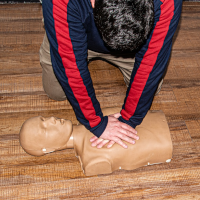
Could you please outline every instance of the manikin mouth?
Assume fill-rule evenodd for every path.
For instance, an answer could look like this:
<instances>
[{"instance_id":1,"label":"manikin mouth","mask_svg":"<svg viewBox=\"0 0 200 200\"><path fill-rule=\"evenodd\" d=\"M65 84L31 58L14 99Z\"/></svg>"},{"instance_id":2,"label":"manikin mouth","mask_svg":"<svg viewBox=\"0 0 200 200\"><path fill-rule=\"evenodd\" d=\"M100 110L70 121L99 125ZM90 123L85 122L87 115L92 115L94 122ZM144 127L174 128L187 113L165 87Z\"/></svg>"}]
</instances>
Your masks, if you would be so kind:
<instances>
[{"instance_id":1,"label":"manikin mouth","mask_svg":"<svg viewBox=\"0 0 200 200\"><path fill-rule=\"evenodd\" d=\"M54 118L56 122L60 122L61 126L62 125L66 122L65 121L64 119L59 119L61 118L54 117Z\"/></svg>"}]
</instances>

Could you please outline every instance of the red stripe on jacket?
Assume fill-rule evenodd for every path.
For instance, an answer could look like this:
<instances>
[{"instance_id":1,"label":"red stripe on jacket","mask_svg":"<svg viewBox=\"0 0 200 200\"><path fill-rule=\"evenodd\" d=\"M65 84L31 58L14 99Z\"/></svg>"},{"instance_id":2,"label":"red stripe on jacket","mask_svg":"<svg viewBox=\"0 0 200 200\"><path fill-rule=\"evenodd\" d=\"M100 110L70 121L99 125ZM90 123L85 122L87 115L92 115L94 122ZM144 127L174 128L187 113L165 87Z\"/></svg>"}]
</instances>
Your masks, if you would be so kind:
<instances>
[{"instance_id":1,"label":"red stripe on jacket","mask_svg":"<svg viewBox=\"0 0 200 200\"><path fill-rule=\"evenodd\" d=\"M93 106L92 100L91 99L88 94L87 90L84 84L78 68L76 62L76 60L69 32L69 28L67 20L67 7L69 0L53 0L53 15L55 27L56 35L58 46L58 51L60 56L62 60L63 65L65 69L66 76L68 77L68 82L75 97L78 102L79 105L84 116L89 122L91 128L96 126L100 123L101 119L99 116L96 116L96 112Z\"/></svg>"},{"instance_id":2,"label":"red stripe on jacket","mask_svg":"<svg viewBox=\"0 0 200 200\"><path fill-rule=\"evenodd\" d=\"M126 120L129 120L134 114L143 91L149 76L156 62L159 53L163 45L164 41L169 29L170 23L173 17L174 13L174 0L169 0L171 1L166 3L168 4L163 3L160 7L161 9L161 13L159 19L159 20L156 24L154 31L147 50L141 62L133 81L125 104L125 109L122 109L121 113L122 117ZM166 22L163 23L163 19L166 19ZM162 2L166 1L170 1L168 0L161 0Z\"/></svg>"}]
</instances>

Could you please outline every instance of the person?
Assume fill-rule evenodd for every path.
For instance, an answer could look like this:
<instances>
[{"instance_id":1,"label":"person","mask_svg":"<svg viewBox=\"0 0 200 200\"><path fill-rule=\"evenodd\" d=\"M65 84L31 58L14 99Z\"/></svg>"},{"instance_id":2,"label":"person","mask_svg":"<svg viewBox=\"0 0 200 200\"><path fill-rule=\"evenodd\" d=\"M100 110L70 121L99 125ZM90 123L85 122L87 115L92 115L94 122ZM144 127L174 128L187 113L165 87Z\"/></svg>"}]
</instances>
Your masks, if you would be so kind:
<instances>
[{"instance_id":1,"label":"person","mask_svg":"<svg viewBox=\"0 0 200 200\"><path fill-rule=\"evenodd\" d=\"M41 116L33 117L25 121L22 126L19 135L20 144L25 151L31 155L40 156L53 152L63 150L70 148L74 148L75 155L78 157L83 171L88 176L92 175L112 173L114 171L118 169L132 170L142 166L166 162L170 162L172 157L172 149L173 151L172 143L168 126L164 113L160 111L149 111L140 125L136 127L140 136L140 140L137 141L135 145L129 144L127 149L122 148L117 144L113 145L111 149L105 146L100 149L91 146L89 139L93 134L81 124L72 126L71 120L59 119L54 117L46 118ZM120 107L102 109L104 115L109 115L120 111Z\"/></svg>"},{"instance_id":2,"label":"person","mask_svg":"<svg viewBox=\"0 0 200 200\"><path fill-rule=\"evenodd\" d=\"M150 107L159 83L166 69L170 55L172 46L172 39L177 27L181 12L182 0L98 0L90 2L89 0L46 0L42 1L43 9L44 22L46 33L40 49L40 60L43 70L43 88L50 98L57 100L64 100L67 98L70 102L80 123L93 133L94 135L90 140L93 146L102 147L106 144L109 149L115 142L127 149L127 145L123 141L134 144L138 136L135 127L141 123ZM88 68L88 61L99 57L119 67L122 72L125 81L128 87L122 110L114 116L103 116L98 100L97 100Z\"/></svg>"}]
</instances>

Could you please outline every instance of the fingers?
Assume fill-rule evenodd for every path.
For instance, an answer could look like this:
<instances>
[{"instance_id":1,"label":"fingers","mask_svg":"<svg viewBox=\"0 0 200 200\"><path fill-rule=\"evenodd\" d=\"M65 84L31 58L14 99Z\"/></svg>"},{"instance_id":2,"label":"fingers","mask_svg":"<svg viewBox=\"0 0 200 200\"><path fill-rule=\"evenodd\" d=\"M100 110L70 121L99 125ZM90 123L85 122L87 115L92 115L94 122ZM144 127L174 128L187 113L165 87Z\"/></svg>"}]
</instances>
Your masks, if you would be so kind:
<instances>
[{"instance_id":1,"label":"fingers","mask_svg":"<svg viewBox=\"0 0 200 200\"><path fill-rule=\"evenodd\" d=\"M97 139L93 141L91 145L94 147L96 146L97 148L101 148L106 144L110 141L109 140L105 140L101 138L97 138Z\"/></svg>"},{"instance_id":2,"label":"fingers","mask_svg":"<svg viewBox=\"0 0 200 200\"><path fill-rule=\"evenodd\" d=\"M128 146L122 141L125 141L131 144L135 144L135 140L137 140L140 138L136 135L137 133L137 131L135 129L128 125L124 123L119 121L116 117L120 116L120 113L116 113L112 115L109 115L108 118L108 123L105 129L100 138L98 138L95 136L90 139L90 143L91 142L93 147L96 146L98 147L96 148L101 148L106 144L109 142L110 143L106 146L109 148L115 143L116 143L123 147L123 148L127 148Z\"/></svg>"},{"instance_id":3,"label":"fingers","mask_svg":"<svg viewBox=\"0 0 200 200\"><path fill-rule=\"evenodd\" d=\"M95 136L89 140L91 141L92 139L92 144L90 144L94 147L96 146L97 148L101 148L109 142L109 143L107 147L107 148L111 148L112 147L114 143L116 143L123 147L124 148L128 148L128 146L121 140L123 140L129 143L134 144L135 144L135 141L123 134L119 133L118 132L117 137L113 137L111 141L109 140L105 140L101 138L98 138Z\"/></svg>"},{"instance_id":4,"label":"fingers","mask_svg":"<svg viewBox=\"0 0 200 200\"><path fill-rule=\"evenodd\" d=\"M129 147L118 137L117 137L113 139L113 141L121 146L126 149L127 148Z\"/></svg>"},{"instance_id":5,"label":"fingers","mask_svg":"<svg viewBox=\"0 0 200 200\"><path fill-rule=\"evenodd\" d=\"M107 148L111 148L115 143L114 141L110 141L107 146Z\"/></svg>"},{"instance_id":6,"label":"fingers","mask_svg":"<svg viewBox=\"0 0 200 200\"><path fill-rule=\"evenodd\" d=\"M104 140L100 142L97 146L97 148L101 148L108 143L107 148L111 148L115 143L115 141Z\"/></svg>"},{"instance_id":7,"label":"fingers","mask_svg":"<svg viewBox=\"0 0 200 200\"><path fill-rule=\"evenodd\" d=\"M90 142L93 142L99 138L95 136L93 136L90 140Z\"/></svg>"},{"instance_id":8,"label":"fingers","mask_svg":"<svg viewBox=\"0 0 200 200\"><path fill-rule=\"evenodd\" d=\"M122 141L122 140L125 141L131 144L135 144L135 140L134 140L127 136L123 134L120 133L117 135L119 140L121 140L121 141L116 142L122 146L123 144L123 147L128 148L126 146L128 145L125 145Z\"/></svg>"},{"instance_id":9,"label":"fingers","mask_svg":"<svg viewBox=\"0 0 200 200\"><path fill-rule=\"evenodd\" d=\"M100 142L97 146L97 148L101 148L110 141L108 140L104 140Z\"/></svg>"},{"instance_id":10,"label":"fingers","mask_svg":"<svg viewBox=\"0 0 200 200\"><path fill-rule=\"evenodd\" d=\"M133 128L130 126L126 124L121 122L121 124L120 124L122 128L132 133L137 134L137 131Z\"/></svg>"},{"instance_id":11,"label":"fingers","mask_svg":"<svg viewBox=\"0 0 200 200\"><path fill-rule=\"evenodd\" d=\"M101 138L97 138L97 139L93 141L91 145L94 147L96 146L104 140Z\"/></svg>"},{"instance_id":12,"label":"fingers","mask_svg":"<svg viewBox=\"0 0 200 200\"><path fill-rule=\"evenodd\" d=\"M136 140L140 139L139 138L138 134L137 136L136 133L134 133L124 129L119 129L119 132L121 137L120 138L124 140L124 139L128 137L128 138L132 138ZM125 141L127 141L126 139Z\"/></svg>"},{"instance_id":13,"label":"fingers","mask_svg":"<svg viewBox=\"0 0 200 200\"><path fill-rule=\"evenodd\" d=\"M135 144L135 141L130 139L130 138L122 136L124 135L119 134L119 137L116 137L112 139L114 140L110 141L111 140L105 140L101 138L96 139L92 144L93 147L101 148L109 142L108 146L107 147L107 148L111 148L112 147L114 143L116 143L123 147L124 148L128 148L128 146L120 139L118 138L120 137L124 139L123 140L133 144Z\"/></svg>"}]
</instances>

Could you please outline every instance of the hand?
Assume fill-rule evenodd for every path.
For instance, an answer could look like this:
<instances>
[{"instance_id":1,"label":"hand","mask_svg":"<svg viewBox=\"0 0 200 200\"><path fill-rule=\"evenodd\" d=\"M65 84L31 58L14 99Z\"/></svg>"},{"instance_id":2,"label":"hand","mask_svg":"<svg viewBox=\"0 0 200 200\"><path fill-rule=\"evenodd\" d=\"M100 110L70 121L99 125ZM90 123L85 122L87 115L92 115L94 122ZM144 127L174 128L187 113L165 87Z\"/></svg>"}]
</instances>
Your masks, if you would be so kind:
<instances>
[{"instance_id":1,"label":"hand","mask_svg":"<svg viewBox=\"0 0 200 200\"><path fill-rule=\"evenodd\" d=\"M92 142L92 146L97 146L97 148L101 148L106 144L108 143L108 146L106 147L110 148L115 142L122 146L122 147L127 148L127 145L123 142L121 141L123 140L129 143L134 144L135 142L133 139L135 139L137 140L140 138L136 135L137 133L137 131L130 126L124 123L119 121L118 118L120 115L120 113L115 113L117 114L109 115L108 118L108 123L106 128L102 135L98 138L95 136L90 139L90 142ZM132 139L130 138L134 138Z\"/></svg>"},{"instance_id":2,"label":"hand","mask_svg":"<svg viewBox=\"0 0 200 200\"><path fill-rule=\"evenodd\" d=\"M95 0L90 0L91 2L92 8L96 7L95 6Z\"/></svg>"}]
</instances>

